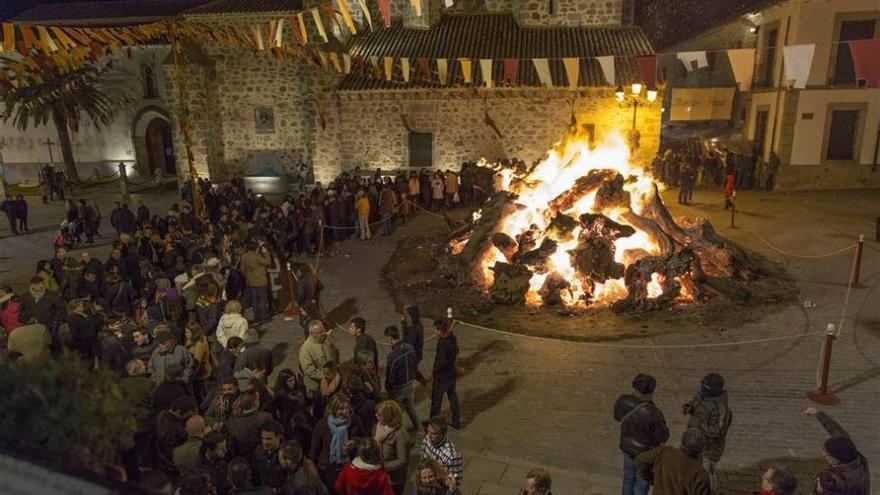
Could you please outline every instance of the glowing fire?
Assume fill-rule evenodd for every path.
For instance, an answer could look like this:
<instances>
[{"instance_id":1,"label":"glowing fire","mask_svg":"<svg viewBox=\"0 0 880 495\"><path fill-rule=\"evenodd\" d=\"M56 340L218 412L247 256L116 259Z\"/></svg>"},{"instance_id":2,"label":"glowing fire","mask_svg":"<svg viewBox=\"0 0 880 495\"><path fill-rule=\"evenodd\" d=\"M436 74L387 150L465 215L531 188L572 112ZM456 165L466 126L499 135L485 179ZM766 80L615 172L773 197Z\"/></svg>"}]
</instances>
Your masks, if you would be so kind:
<instances>
[{"instance_id":1,"label":"glowing fire","mask_svg":"<svg viewBox=\"0 0 880 495\"><path fill-rule=\"evenodd\" d=\"M529 290L526 295L526 304L537 305L542 303L541 290L549 276L560 277L571 285L559 293L563 305L571 307L585 304L583 299L588 299L591 305L611 303L628 297L628 290L623 277L595 283L576 272L571 251L577 249L583 226L579 225L566 235L549 227L557 212L576 219L585 213L600 214L620 224L632 227L636 230L635 234L613 240L615 262L628 266L647 256L659 254L660 248L650 234L627 221L627 214L642 212L645 201L654 191L654 181L646 170L632 164L627 144L620 135L616 134L593 149L585 136L570 136L550 150L544 160L531 169L522 173L496 165L496 188L510 191L516 195L515 203L518 209L499 224L499 231L515 239L529 231L535 236L534 243L539 246L547 239L556 242L557 248L548 258L543 271L530 268ZM577 180L586 176L593 171L611 171L619 173L625 180L623 188L630 195L629 207L597 208L595 189L562 209L553 204L553 200L574 187ZM497 246L491 245L481 260L481 271L484 287L490 287L494 279L493 266L498 262L510 262ZM655 298L664 292L660 273L654 273L647 284L648 298ZM482 213L476 212L473 218L477 221Z\"/></svg>"}]
</instances>

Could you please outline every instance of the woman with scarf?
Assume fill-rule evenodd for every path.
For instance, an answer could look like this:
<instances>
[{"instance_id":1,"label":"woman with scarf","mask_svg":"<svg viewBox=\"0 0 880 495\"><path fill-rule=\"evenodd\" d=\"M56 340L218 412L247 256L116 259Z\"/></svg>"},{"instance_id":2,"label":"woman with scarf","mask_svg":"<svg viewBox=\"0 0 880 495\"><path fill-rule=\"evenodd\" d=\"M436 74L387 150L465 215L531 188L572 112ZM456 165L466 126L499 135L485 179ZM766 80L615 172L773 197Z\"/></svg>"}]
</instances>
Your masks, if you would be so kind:
<instances>
[{"instance_id":1,"label":"woman with scarf","mask_svg":"<svg viewBox=\"0 0 880 495\"><path fill-rule=\"evenodd\" d=\"M332 495L336 494L335 488L337 478L344 467L350 460L355 449L354 439L365 434L360 421L358 417L353 415L349 398L342 394L338 394L332 397L325 410L326 414L324 418L318 421L313 434L310 447L310 458L317 464L323 482Z\"/></svg>"},{"instance_id":2,"label":"woman with scarf","mask_svg":"<svg viewBox=\"0 0 880 495\"><path fill-rule=\"evenodd\" d=\"M411 446L410 437L402 426L403 420L403 412L399 404L391 399L379 404L376 410L376 416L377 422L374 433L374 438L381 448L381 456L384 461L384 466L389 476L394 494L402 495L406 482L408 459Z\"/></svg>"},{"instance_id":3,"label":"woman with scarf","mask_svg":"<svg viewBox=\"0 0 880 495\"><path fill-rule=\"evenodd\" d=\"M350 463L345 466L336 481L334 488L339 495L392 495L393 493L387 472L383 465L378 443L373 438L358 438L356 442L357 448L357 457Z\"/></svg>"}]
</instances>

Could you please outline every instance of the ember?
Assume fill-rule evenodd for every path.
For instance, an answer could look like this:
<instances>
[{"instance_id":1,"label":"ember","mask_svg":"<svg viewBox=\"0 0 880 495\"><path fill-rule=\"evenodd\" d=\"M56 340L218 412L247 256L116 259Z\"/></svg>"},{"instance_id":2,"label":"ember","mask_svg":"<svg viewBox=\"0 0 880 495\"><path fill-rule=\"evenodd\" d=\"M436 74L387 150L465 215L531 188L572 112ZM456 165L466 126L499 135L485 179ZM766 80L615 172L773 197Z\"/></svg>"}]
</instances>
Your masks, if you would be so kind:
<instances>
[{"instance_id":1,"label":"ember","mask_svg":"<svg viewBox=\"0 0 880 495\"><path fill-rule=\"evenodd\" d=\"M657 184L648 172L631 163L628 148L621 137L617 135L594 149L584 136L570 136L550 150L544 160L533 166L480 163L478 173L494 173L497 193L474 214L467 225L453 233L446 251L477 285L483 288L494 303L558 306L577 308L612 305L616 310L652 309L696 301L728 291L714 287L713 278L749 279L744 253L717 236L708 221L702 219L683 227L674 221L660 198Z\"/></svg>"}]
</instances>

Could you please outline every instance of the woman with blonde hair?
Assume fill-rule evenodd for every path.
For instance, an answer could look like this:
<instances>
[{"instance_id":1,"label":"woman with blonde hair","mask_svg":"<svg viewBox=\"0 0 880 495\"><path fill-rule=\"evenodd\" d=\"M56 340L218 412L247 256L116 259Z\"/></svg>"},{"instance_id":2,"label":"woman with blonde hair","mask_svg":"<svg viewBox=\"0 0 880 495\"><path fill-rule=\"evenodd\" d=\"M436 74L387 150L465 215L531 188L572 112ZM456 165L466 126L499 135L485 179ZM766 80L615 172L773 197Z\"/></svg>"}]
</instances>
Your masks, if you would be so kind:
<instances>
[{"instance_id":1,"label":"woman with blonde hair","mask_svg":"<svg viewBox=\"0 0 880 495\"><path fill-rule=\"evenodd\" d=\"M206 389L205 384L212 376L215 365L209 349L209 343L203 333L201 326L197 323L191 323L185 328L186 349L192 356L195 361L195 365L192 375L192 386L193 394L196 399L197 403L201 403L204 397Z\"/></svg>"},{"instance_id":2,"label":"woman with blonde hair","mask_svg":"<svg viewBox=\"0 0 880 495\"><path fill-rule=\"evenodd\" d=\"M249 327L247 320L241 314L242 310L242 306L240 302L236 300L231 300L226 303L223 316L220 319L216 331L217 341L222 348L226 348L227 341L232 337L238 337L243 339L245 333Z\"/></svg>"},{"instance_id":3,"label":"woman with blonde hair","mask_svg":"<svg viewBox=\"0 0 880 495\"><path fill-rule=\"evenodd\" d=\"M432 459L424 459L418 463L411 482L411 490L408 495L461 495L461 491L457 488L456 479L450 474L436 461Z\"/></svg>"},{"instance_id":4,"label":"woman with blonde hair","mask_svg":"<svg viewBox=\"0 0 880 495\"><path fill-rule=\"evenodd\" d=\"M392 400L386 400L378 405L376 409L376 425L374 433L374 438L380 447L385 469L388 473L395 495L402 495L406 482L409 453L411 446L411 441L406 429L402 427L403 421L403 410L397 402Z\"/></svg>"},{"instance_id":5,"label":"woman with blonde hair","mask_svg":"<svg viewBox=\"0 0 880 495\"><path fill-rule=\"evenodd\" d=\"M330 400L325 409L325 417L318 421L313 432L309 456L317 465L325 486L333 493L337 478L344 467L354 456L356 447L354 439L365 435L359 418L353 414L350 399L343 394L335 394Z\"/></svg>"}]
</instances>

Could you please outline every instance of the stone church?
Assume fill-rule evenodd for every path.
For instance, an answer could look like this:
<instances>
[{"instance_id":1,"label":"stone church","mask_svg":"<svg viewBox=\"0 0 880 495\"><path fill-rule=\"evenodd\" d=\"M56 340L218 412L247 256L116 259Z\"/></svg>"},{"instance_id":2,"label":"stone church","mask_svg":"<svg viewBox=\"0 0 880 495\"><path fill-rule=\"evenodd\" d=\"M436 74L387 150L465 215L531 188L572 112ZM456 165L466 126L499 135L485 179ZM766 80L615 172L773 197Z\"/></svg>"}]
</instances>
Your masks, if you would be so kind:
<instances>
[{"instance_id":1,"label":"stone church","mask_svg":"<svg viewBox=\"0 0 880 495\"><path fill-rule=\"evenodd\" d=\"M615 56L616 84L627 86L639 79L634 57L654 53L642 29L632 24L631 0L462 0L447 9L442 0L421 0L421 15L416 16L409 0L391 0L392 26L386 29L376 5L372 14L373 30L366 29L356 0L347 4L361 28L356 36L332 24L328 49L348 52L353 60L366 61L346 74L299 59L278 59L258 53L187 42L178 65L174 65L167 47L146 47L151 63L133 62L141 76L148 67L159 97L137 102L134 109L116 119L117 152L143 174L176 159L178 176L187 175L183 141L177 120L181 81L185 84L186 103L191 116L194 160L198 173L222 182L235 173L257 173L266 161L290 171L300 160L312 166L317 180L329 180L345 169L381 167L386 170L421 167L456 169L464 161L517 157L529 161L538 159L568 131L573 115L580 129L599 140L612 131L625 135L634 127L640 134L638 157L647 160L659 147L661 104L634 109L620 104L594 56ZM297 0L220 0L206 3L194 0L182 14L185 18L216 25L247 26L275 19L286 19L305 8L319 6ZM94 143L82 143L75 137L75 151L86 169L121 158L96 156ZM579 80L573 90L567 82L564 57L580 57ZM532 58L548 59L554 87L542 86ZM29 22L66 22L50 12L26 12L21 16ZM459 59L473 60L473 80L464 82ZM385 57L393 57L395 78L386 81L381 66ZM504 60L516 59L515 85L506 79ZM430 81L418 76L421 56L429 59ZM492 58L490 85L477 62ZM440 81L437 59L449 60L445 81ZM148 137L160 131L166 141L157 148ZM411 72L404 83L400 59L406 59ZM283 35L296 43L289 28ZM141 77L131 83L143 85L147 79ZM322 40L312 32L308 41ZM0 136L11 132L0 125ZM171 150L167 156L152 149Z\"/></svg>"}]
</instances>

